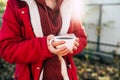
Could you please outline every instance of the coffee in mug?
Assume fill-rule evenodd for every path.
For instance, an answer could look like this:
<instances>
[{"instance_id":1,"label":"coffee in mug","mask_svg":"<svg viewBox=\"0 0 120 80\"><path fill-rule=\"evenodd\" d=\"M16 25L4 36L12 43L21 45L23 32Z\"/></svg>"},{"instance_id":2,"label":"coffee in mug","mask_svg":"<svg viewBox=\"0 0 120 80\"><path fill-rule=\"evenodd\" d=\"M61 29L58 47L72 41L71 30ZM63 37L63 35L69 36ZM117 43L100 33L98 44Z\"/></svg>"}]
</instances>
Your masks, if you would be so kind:
<instances>
[{"instance_id":1,"label":"coffee in mug","mask_svg":"<svg viewBox=\"0 0 120 80\"><path fill-rule=\"evenodd\" d=\"M59 36L55 36L53 40L50 42L55 41L65 41L65 43L61 45L55 47L57 48L61 48L59 47L65 46L70 50L72 50L74 45L75 39L76 38L74 34L70 34L72 35Z\"/></svg>"}]
</instances>

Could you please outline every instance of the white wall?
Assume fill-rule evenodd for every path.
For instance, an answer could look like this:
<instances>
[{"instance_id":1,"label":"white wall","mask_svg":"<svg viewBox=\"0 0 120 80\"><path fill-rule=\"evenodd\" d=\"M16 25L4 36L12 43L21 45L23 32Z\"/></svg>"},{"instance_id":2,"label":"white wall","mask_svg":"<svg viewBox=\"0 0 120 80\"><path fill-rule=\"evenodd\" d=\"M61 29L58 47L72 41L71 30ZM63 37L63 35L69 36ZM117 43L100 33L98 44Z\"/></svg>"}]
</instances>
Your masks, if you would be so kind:
<instances>
[{"instance_id":1,"label":"white wall","mask_svg":"<svg viewBox=\"0 0 120 80\"><path fill-rule=\"evenodd\" d=\"M120 12L119 8L120 10L120 5L116 5L112 6L103 6L103 10L102 23L104 24L105 23L109 23L109 25L105 26L107 25L103 25L102 28L101 37L101 41L102 43L106 43L116 45L119 43L120 43L120 34L119 36L120 30ZM101 48L100 46L101 50L108 51L116 50L116 48L108 48L110 47L106 48L101 46Z\"/></svg>"},{"instance_id":2,"label":"white wall","mask_svg":"<svg viewBox=\"0 0 120 80\"><path fill-rule=\"evenodd\" d=\"M100 34L101 36L100 41L101 43L105 43L109 44L116 45L119 43L120 45L120 34L119 36L120 28L120 5L103 5L102 10L103 14L102 12L102 25L101 34ZM88 40L93 41L95 41L96 43L97 39L97 31L96 31L99 19L99 7L94 5L95 6L91 5L93 6L87 6L86 15L84 19L84 21L87 25L85 27L86 31L88 35ZM120 0L86 0L87 2L87 4L105 4L120 3ZM120 46L119 48L115 47L105 46L100 46L100 50L103 51L110 52L114 50L117 51L118 54L120 54ZM88 44L88 47L94 49L96 49L96 45L94 44Z\"/></svg>"},{"instance_id":3,"label":"white wall","mask_svg":"<svg viewBox=\"0 0 120 80\"><path fill-rule=\"evenodd\" d=\"M93 3L97 4L96 3L100 4L103 3L101 4L108 3L120 3L120 0L86 0L86 3L90 4L90 3L94 4Z\"/></svg>"}]
</instances>

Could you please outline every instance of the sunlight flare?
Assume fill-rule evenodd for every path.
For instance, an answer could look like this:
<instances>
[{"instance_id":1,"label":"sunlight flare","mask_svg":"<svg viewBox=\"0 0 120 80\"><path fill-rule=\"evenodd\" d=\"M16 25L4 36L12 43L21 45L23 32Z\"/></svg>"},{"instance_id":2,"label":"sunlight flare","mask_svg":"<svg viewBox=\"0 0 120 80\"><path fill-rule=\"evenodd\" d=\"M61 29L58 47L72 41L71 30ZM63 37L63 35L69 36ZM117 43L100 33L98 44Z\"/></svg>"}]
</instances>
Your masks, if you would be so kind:
<instances>
[{"instance_id":1,"label":"sunlight flare","mask_svg":"<svg viewBox=\"0 0 120 80\"><path fill-rule=\"evenodd\" d=\"M71 3L73 5L72 8L72 17L76 20L81 20L83 17L85 13L85 0L72 0Z\"/></svg>"}]
</instances>

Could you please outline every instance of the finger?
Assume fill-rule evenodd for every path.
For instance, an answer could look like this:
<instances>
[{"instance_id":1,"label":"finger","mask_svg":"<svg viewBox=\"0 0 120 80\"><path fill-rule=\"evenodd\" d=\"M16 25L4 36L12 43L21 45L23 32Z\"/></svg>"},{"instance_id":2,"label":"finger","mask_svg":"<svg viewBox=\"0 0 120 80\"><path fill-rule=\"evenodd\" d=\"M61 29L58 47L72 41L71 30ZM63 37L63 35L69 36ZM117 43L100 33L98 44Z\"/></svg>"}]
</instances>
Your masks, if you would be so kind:
<instances>
[{"instance_id":1,"label":"finger","mask_svg":"<svg viewBox=\"0 0 120 80\"><path fill-rule=\"evenodd\" d=\"M65 43L65 41L56 41L52 42L53 47L54 46L58 46L61 45Z\"/></svg>"},{"instance_id":2,"label":"finger","mask_svg":"<svg viewBox=\"0 0 120 80\"><path fill-rule=\"evenodd\" d=\"M66 49L60 52L61 57L62 56L64 56L68 54L69 52L70 54L70 50L68 49Z\"/></svg>"},{"instance_id":3,"label":"finger","mask_svg":"<svg viewBox=\"0 0 120 80\"><path fill-rule=\"evenodd\" d=\"M59 48L55 50L54 50L56 54L56 55L60 55L67 54L70 52L69 49L68 49L64 46L60 48Z\"/></svg>"},{"instance_id":4,"label":"finger","mask_svg":"<svg viewBox=\"0 0 120 80\"><path fill-rule=\"evenodd\" d=\"M55 49L51 52L55 53L57 56L57 54L61 54L59 53L67 48L64 46L63 47Z\"/></svg>"},{"instance_id":5,"label":"finger","mask_svg":"<svg viewBox=\"0 0 120 80\"><path fill-rule=\"evenodd\" d=\"M73 54L73 50L69 53L72 54Z\"/></svg>"},{"instance_id":6,"label":"finger","mask_svg":"<svg viewBox=\"0 0 120 80\"><path fill-rule=\"evenodd\" d=\"M75 46L74 45L73 50L76 50L79 49Z\"/></svg>"},{"instance_id":7,"label":"finger","mask_svg":"<svg viewBox=\"0 0 120 80\"><path fill-rule=\"evenodd\" d=\"M71 52L68 52L64 54L61 54L61 56L65 56Z\"/></svg>"},{"instance_id":8,"label":"finger","mask_svg":"<svg viewBox=\"0 0 120 80\"><path fill-rule=\"evenodd\" d=\"M54 35L50 35L47 37L47 41L48 39L49 41L55 37Z\"/></svg>"},{"instance_id":9,"label":"finger","mask_svg":"<svg viewBox=\"0 0 120 80\"><path fill-rule=\"evenodd\" d=\"M79 38L76 37L76 41L79 42Z\"/></svg>"},{"instance_id":10,"label":"finger","mask_svg":"<svg viewBox=\"0 0 120 80\"><path fill-rule=\"evenodd\" d=\"M80 43L76 42L73 44L77 47L80 45L78 44Z\"/></svg>"}]
</instances>

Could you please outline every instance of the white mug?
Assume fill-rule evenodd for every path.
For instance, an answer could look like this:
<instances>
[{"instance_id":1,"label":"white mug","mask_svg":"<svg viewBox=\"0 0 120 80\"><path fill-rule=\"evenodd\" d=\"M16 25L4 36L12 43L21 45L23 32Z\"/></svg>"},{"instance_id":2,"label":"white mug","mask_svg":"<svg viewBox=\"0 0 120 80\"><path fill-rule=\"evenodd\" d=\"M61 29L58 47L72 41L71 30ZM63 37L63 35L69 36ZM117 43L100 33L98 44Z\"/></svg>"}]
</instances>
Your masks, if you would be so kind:
<instances>
[{"instance_id":1,"label":"white mug","mask_svg":"<svg viewBox=\"0 0 120 80\"><path fill-rule=\"evenodd\" d=\"M70 34L70 35L59 36L55 36L54 39L53 38L50 42L50 45L53 45L51 44L53 40L54 41L65 41L65 43L61 45L55 47L57 48L61 48L59 47L65 46L70 50L72 50L74 45L75 39L76 38L74 34Z\"/></svg>"}]
</instances>

